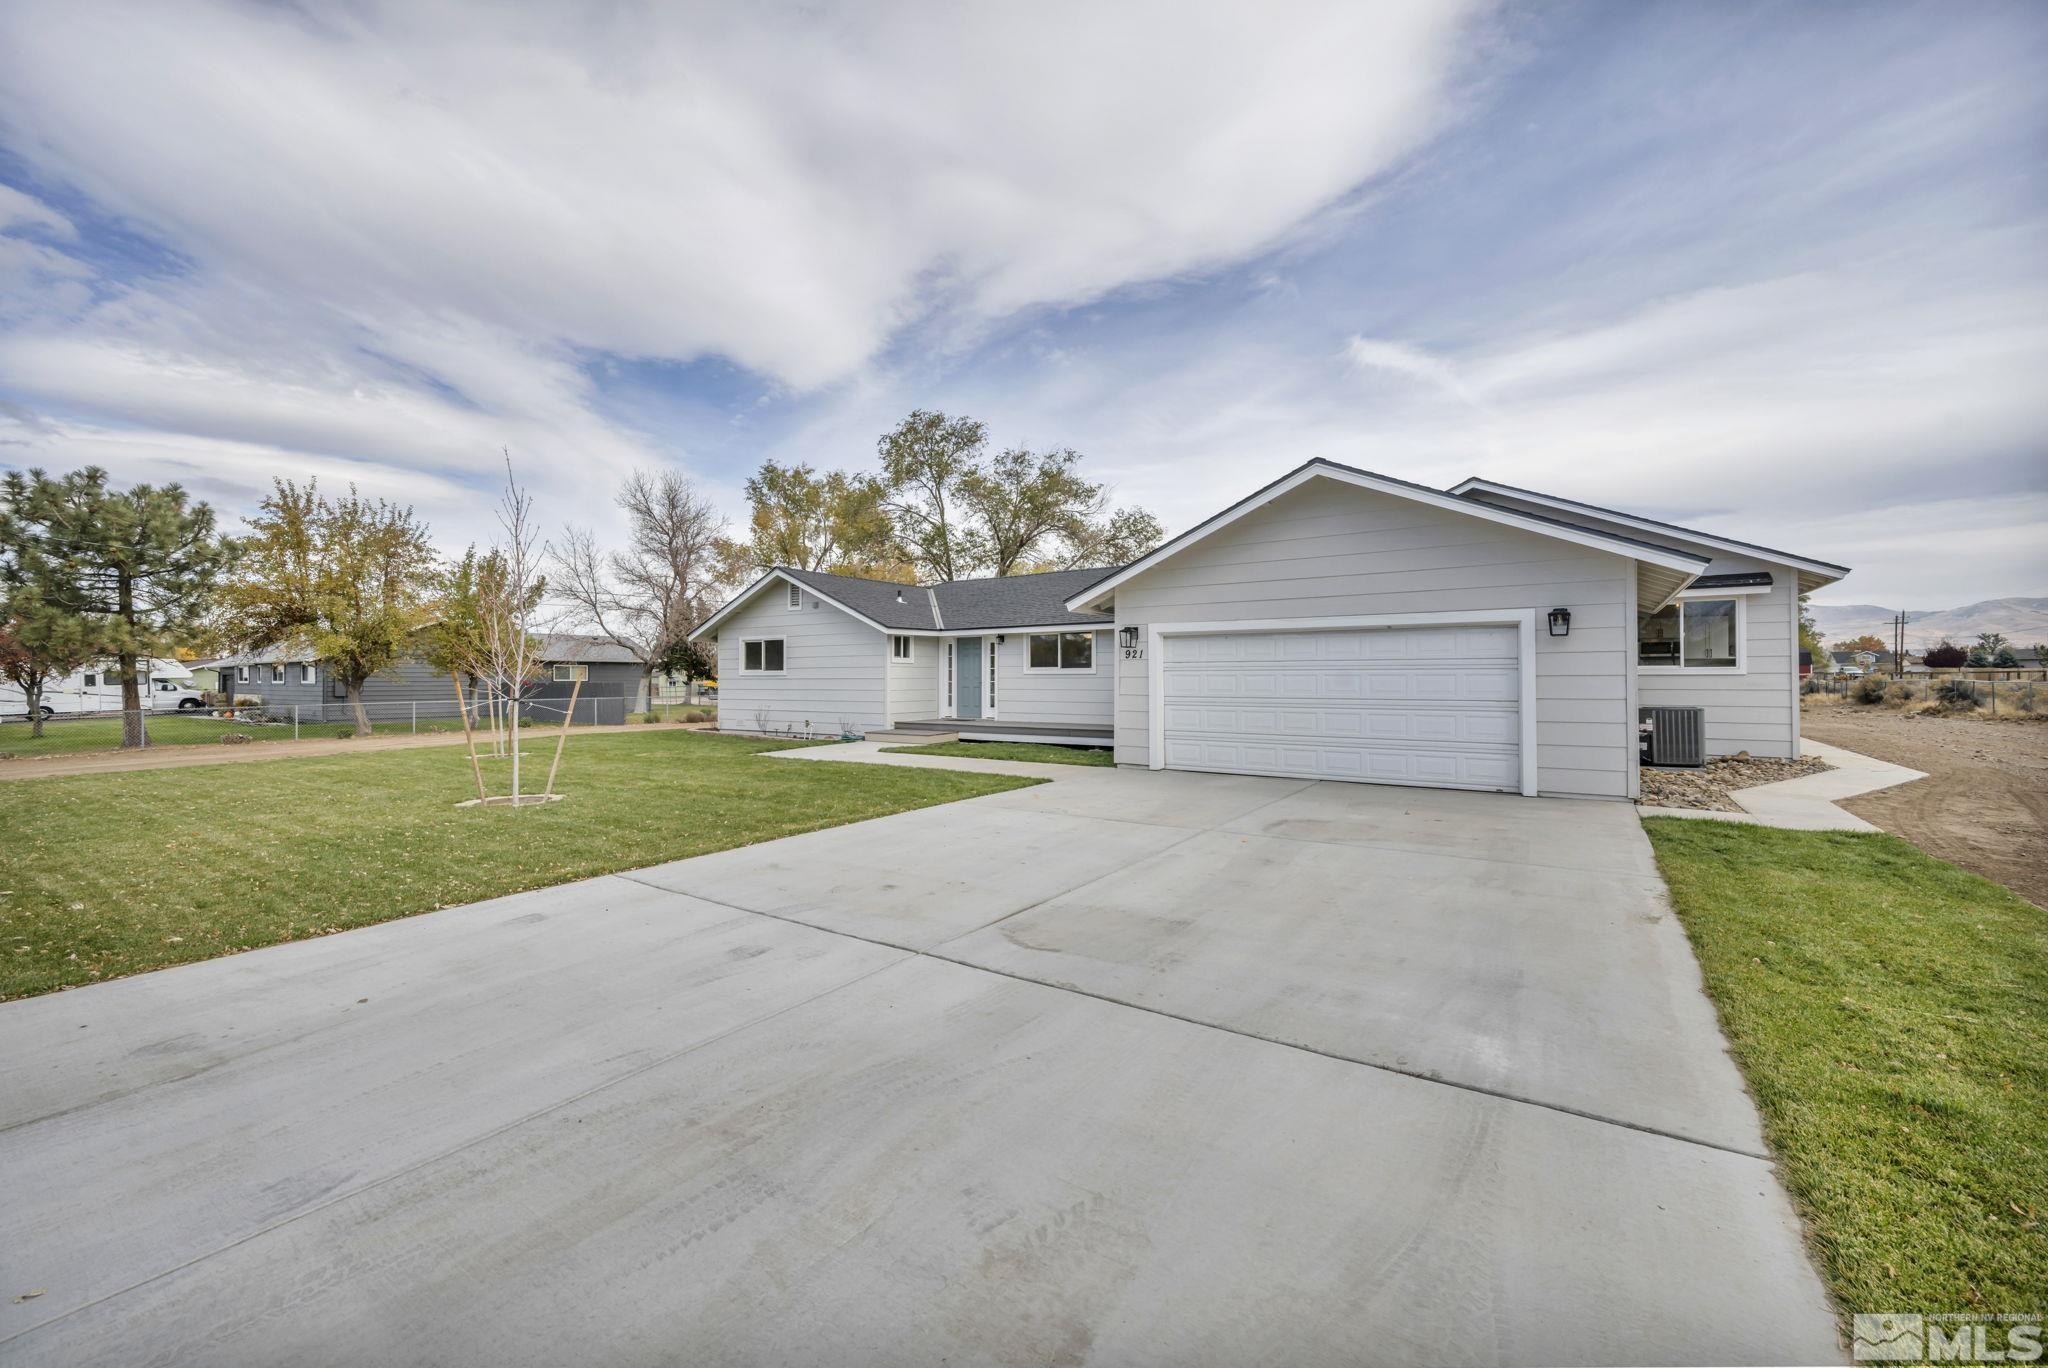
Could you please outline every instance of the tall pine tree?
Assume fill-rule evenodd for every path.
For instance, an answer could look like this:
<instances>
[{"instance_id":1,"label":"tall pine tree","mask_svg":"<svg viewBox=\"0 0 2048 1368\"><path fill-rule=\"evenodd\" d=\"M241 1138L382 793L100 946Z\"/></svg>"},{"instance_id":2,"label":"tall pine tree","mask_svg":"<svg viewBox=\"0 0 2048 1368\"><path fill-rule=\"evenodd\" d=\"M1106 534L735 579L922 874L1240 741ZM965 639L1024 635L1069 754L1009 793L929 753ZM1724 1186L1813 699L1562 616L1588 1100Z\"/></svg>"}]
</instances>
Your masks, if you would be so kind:
<instances>
[{"instance_id":1,"label":"tall pine tree","mask_svg":"<svg viewBox=\"0 0 2048 1368\"><path fill-rule=\"evenodd\" d=\"M0 543L8 547L4 571L10 593L34 585L38 612L74 620L76 634L92 654L117 659L122 693L123 748L145 745L140 661L169 651L176 639L200 626L220 577L232 558L232 547L216 535L214 514L206 503L191 503L179 484L114 489L105 470L89 467L54 479L39 469L9 473L0 484Z\"/></svg>"}]
</instances>

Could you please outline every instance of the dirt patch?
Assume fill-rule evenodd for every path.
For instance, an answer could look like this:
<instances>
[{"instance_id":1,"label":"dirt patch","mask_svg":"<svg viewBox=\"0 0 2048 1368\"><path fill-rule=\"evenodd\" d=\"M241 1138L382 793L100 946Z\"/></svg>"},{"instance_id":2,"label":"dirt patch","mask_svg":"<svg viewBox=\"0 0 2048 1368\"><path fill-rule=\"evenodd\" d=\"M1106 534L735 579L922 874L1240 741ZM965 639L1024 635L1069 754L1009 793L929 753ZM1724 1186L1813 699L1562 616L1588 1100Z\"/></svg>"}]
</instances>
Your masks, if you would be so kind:
<instances>
[{"instance_id":1,"label":"dirt patch","mask_svg":"<svg viewBox=\"0 0 2048 1368\"><path fill-rule=\"evenodd\" d=\"M1732 791L1821 772L1832 767L1814 757L1795 761L1778 759L1729 757L1712 760L1701 769L1641 769L1641 805L1733 812L1744 811L1729 795Z\"/></svg>"},{"instance_id":2,"label":"dirt patch","mask_svg":"<svg viewBox=\"0 0 2048 1368\"><path fill-rule=\"evenodd\" d=\"M1928 773L1928 778L1842 802L1841 806L1932 854L2003 884L2038 905L2048 908L2048 725L2036 720L1995 720L1973 715L1906 714L1879 707L1808 698L1802 710L1802 730L1809 737Z\"/></svg>"}]
</instances>

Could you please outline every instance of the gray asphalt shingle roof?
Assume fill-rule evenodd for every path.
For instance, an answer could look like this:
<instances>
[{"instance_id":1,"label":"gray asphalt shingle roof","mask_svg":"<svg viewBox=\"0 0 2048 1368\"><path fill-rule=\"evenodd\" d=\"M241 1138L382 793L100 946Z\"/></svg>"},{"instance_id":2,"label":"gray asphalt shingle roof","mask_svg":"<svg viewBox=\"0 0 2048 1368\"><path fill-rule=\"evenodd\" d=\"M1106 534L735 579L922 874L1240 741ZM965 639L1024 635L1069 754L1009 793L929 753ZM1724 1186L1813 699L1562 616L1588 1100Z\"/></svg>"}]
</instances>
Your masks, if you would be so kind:
<instances>
[{"instance_id":1,"label":"gray asphalt shingle roof","mask_svg":"<svg viewBox=\"0 0 2048 1368\"><path fill-rule=\"evenodd\" d=\"M1102 567L995 578L967 579L926 587L781 567L777 570L882 626L909 631L992 630L1021 627L1107 624L1113 620L1108 614L1067 612L1063 603L1068 596L1107 573Z\"/></svg>"}]
</instances>

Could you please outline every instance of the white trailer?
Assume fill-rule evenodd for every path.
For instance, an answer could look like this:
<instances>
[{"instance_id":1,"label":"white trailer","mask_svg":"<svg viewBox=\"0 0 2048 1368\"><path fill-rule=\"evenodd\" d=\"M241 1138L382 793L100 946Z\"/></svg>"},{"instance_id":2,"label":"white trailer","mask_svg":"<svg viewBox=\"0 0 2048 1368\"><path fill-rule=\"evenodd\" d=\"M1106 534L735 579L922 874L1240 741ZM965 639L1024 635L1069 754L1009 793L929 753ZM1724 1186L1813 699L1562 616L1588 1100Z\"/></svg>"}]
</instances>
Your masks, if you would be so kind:
<instances>
[{"instance_id":1,"label":"white trailer","mask_svg":"<svg viewBox=\"0 0 2048 1368\"><path fill-rule=\"evenodd\" d=\"M96 661L46 685L40 705L44 716L119 712L122 707L122 692L117 661ZM140 695L144 709L196 709L204 706L204 696L193 687L193 672L177 660L154 658L140 662L143 673ZM24 717L28 714L26 692L10 681L0 680L0 716Z\"/></svg>"}]
</instances>

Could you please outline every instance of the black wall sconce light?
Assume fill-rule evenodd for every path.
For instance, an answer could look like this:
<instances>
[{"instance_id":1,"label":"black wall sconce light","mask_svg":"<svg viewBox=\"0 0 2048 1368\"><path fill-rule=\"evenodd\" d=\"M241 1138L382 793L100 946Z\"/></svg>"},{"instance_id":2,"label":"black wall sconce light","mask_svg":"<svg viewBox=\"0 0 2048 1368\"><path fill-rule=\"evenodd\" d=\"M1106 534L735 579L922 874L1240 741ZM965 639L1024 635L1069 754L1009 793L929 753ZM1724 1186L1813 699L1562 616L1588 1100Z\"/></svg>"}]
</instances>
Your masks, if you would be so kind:
<instances>
[{"instance_id":1,"label":"black wall sconce light","mask_svg":"<svg viewBox=\"0 0 2048 1368\"><path fill-rule=\"evenodd\" d=\"M1552 608L1548 614L1549 635L1556 637L1568 637L1571 617L1570 610L1563 608Z\"/></svg>"},{"instance_id":2,"label":"black wall sconce light","mask_svg":"<svg viewBox=\"0 0 2048 1368\"><path fill-rule=\"evenodd\" d=\"M1006 640L1006 635L1002 634L998 634L995 639L998 646L1004 644Z\"/></svg>"},{"instance_id":3,"label":"black wall sconce light","mask_svg":"<svg viewBox=\"0 0 2048 1368\"><path fill-rule=\"evenodd\" d=\"M1127 650L1136 648L1139 643L1140 628L1136 626L1127 626L1120 629L1119 634L1120 645Z\"/></svg>"}]
</instances>

